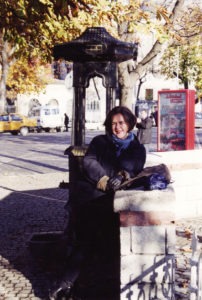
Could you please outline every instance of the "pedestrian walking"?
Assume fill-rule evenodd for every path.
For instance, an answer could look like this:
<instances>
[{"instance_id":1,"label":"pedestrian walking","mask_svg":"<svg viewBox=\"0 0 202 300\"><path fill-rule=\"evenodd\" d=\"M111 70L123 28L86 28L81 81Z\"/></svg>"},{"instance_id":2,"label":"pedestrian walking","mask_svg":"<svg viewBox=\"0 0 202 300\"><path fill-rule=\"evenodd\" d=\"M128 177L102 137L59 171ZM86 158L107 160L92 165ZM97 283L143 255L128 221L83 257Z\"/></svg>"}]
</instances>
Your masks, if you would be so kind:
<instances>
[{"instance_id":1,"label":"pedestrian walking","mask_svg":"<svg viewBox=\"0 0 202 300\"><path fill-rule=\"evenodd\" d=\"M64 123L66 131L68 131L69 119L68 115L65 113L64 116Z\"/></svg>"},{"instance_id":2,"label":"pedestrian walking","mask_svg":"<svg viewBox=\"0 0 202 300\"><path fill-rule=\"evenodd\" d=\"M140 118L137 118L137 122L136 127L138 128L137 135L139 142L145 146L147 154L149 152L149 148L152 138L152 118L148 116L148 114L146 110L142 110L140 114Z\"/></svg>"}]
</instances>

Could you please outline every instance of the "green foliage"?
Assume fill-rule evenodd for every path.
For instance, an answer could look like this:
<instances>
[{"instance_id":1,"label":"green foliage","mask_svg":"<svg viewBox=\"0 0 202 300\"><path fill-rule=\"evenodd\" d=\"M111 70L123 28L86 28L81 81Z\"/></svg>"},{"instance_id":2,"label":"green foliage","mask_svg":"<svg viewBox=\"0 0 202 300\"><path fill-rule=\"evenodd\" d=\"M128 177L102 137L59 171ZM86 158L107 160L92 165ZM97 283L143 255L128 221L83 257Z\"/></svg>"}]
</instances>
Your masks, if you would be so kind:
<instances>
[{"instance_id":1,"label":"green foliage","mask_svg":"<svg viewBox=\"0 0 202 300\"><path fill-rule=\"evenodd\" d=\"M45 58L50 58L51 54L51 47L58 42L68 41L74 38L84 31L87 26L105 26L111 32L117 35L117 26L126 21L131 23L130 29L136 30L134 26L143 21L149 22L151 16L141 8L140 1L133 1L128 5L122 4L122 1L96 0L21 0L17 1L5 0L0 0L0 32L3 36L4 40L9 41L11 45L16 47L15 54L19 56L24 55L29 56L29 53L37 54ZM161 7L156 9L156 14L157 18L166 17L166 11Z\"/></svg>"},{"instance_id":2,"label":"green foliage","mask_svg":"<svg viewBox=\"0 0 202 300\"><path fill-rule=\"evenodd\" d=\"M168 48L165 52L161 60L161 72L169 78L174 78L178 74L182 84L187 81L190 83L196 81L200 78L202 63L202 47L196 43L190 43L192 44L183 45L177 46L179 45L173 45Z\"/></svg>"},{"instance_id":3,"label":"green foliage","mask_svg":"<svg viewBox=\"0 0 202 300\"><path fill-rule=\"evenodd\" d=\"M7 54L7 64L12 65L13 61L18 60L10 69L7 84L12 87L13 91L24 92L23 81L19 79L25 72L27 77L34 82L37 89L44 86L38 80L37 76L32 76L37 73L28 65L33 58L39 57L42 64L52 61L52 48L55 44L65 42L73 39L80 35L87 27L96 26L103 26L113 35L118 37L118 27L125 22L129 24L127 32L135 32L141 23L143 28L149 30L154 27L161 37L164 30L161 22L151 22L151 13L142 9L140 0L129 1L128 5L123 4L123 1L97 0L0 0L0 48L5 42L9 42L9 51ZM155 15L158 20L165 19L168 21L168 16L164 7L155 7ZM3 64L3 53L0 57L0 66ZM22 69L22 64L26 71ZM15 64L19 64L17 68ZM30 83L27 87L32 85Z\"/></svg>"},{"instance_id":4,"label":"green foliage","mask_svg":"<svg viewBox=\"0 0 202 300\"><path fill-rule=\"evenodd\" d=\"M167 78L174 78L177 74L181 83L182 83L186 89L190 83L195 83L195 87L197 91L198 97L202 97L202 51L201 30L202 14L199 8L195 7L196 8L188 8L186 12L183 12L181 17L175 25L178 36L173 42L165 51L163 55L160 63L161 69L162 74L166 75Z\"/></svg>"}]
</instances>

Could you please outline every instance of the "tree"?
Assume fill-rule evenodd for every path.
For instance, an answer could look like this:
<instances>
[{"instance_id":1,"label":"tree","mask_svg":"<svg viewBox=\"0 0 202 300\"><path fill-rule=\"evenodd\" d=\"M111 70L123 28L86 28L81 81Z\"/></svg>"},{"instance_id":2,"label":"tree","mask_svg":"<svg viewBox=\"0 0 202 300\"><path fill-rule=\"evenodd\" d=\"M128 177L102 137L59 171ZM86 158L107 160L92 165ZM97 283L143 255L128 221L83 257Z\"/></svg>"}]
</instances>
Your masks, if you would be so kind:
<instances>
[{"instance_id":1,"label":"tree","mask_svg":"<svg viewBox=\"0 0 202 300\"><path fill-rule=\"evenodd\" d=\"M179 37L178 39L174 39L166 50L163 55L160 63L161 67L161 72L169 78L177 77L184 86L185 90L189 88L189 84L194 82L198 94L198 98L202 96L202 43L201 36L202 14L200 8L196 6L197 7L188 7L187 10L183 11L180 18L178 20L175 25L175 29Z\"/></svg>"},{"instance_id":2,"label":"tree","mask_svg":"<svg viewBox=\"0 0 202 300\"><path fill-rule=\"evenodd\" d=\"M71 40L81 34L87 27L96 26L104 26L114 36L123 40L133 42L138 41L134 32L140 30L141 26L145 29L150 30L153 28L158 36L164 35L168 24L170 25L177 11L181 9L183 0L177 0L169 17L164 7L160 6L153 10L147 10L142 6L144 1L131 1L127 6L121 1L99 0L56 0L21 0L17 1L5 0L0 0L0 45L1 49L0 60L1 71L0 86L0 110L4 110L4 103L6 96L6 86L9 68L18 59L27 60L28 64L32 57L39 57L41 62L46 62L51 60L51 56L52 46L58 43ZM131 61L120 64L120 83L122 90L122 94L121 102L131 106L130 92L133 88L138 77L138 74L142 74L147 71L147 67L161 50L162 46L162 42L158 39L147 55L137 64ZM154 23L151 19L154 14L156 19L161 21ZM162 18L167 21L165 25L161 23Z\"/></svg>"},{"instance_id":3,"label":"tree","mask_svg":"<svg viewBox=\"0 0 202 300\"><path fill-rule=\"evenodd\" d=\"M27 59L22 58L15 61L11 66L8 73L7 84L7 98L12 99L16 99L18 94L26 94L34 92L36 93L41 91L46 85L52 81L51 71L51 65L42 63L38 58L33 59L33 57L31 61L27 61Z\"/></svg>"},{"instance_id":4,"label":"tree","mask_svg":"<svg viewBox=\"0 0 202 300\"><path fill-rule=\"evenodd\" d=\"M192 43L185 45L177 45L175 44L169 47L164 54L161 61L161 72L169 78L177 77L184 86L185 89L188 89L190 83L195 82L195 86L200 86L202 71L202 49L200 45L193 41Z\"/></svg>"},{"instance_id":5,"label":"tree","mask_svg":"<svg viewBox=\"0 0 202 300\"><path fill-rule=\"evenodd\" d=\"M146 55L142 58L135 64L131 61L121 63L119 69L120 79L122 87L122 91L121 103L130 107L135 104L134 89L135 83L144 76L145 73L150 72L152 64L162 51L164 48L166 43L170 40L177 36L173 26L175 22L179 15L179 13L182 9L184 4L184 0L177 0L172 2L173 6L169 12L169 8L164 7L160 6L156 11L156 18L151 20L151 22L147 23L143 22L142 26L147 29L144 29L144 39L154 39L153 43L151 47L148 51ZM129 34L127 26L125 35ZM140 26L135 26L136 33L138 28L140 28ZM152 9L149 6L148 9Z\"/></svg>"},{"instance_id":6,"label":"tree","mask_svg":"<svg viewBox=\"0 0 202 300\"><path fill-rule=\"evenodd\" d=\"M0 112L4 111L6 95L6 87L9 69L14 64L16 60L21 59L27 65L36 57L40 57L40 61L43 62L51 61L52 47L56 42L67 40L73 38L75 25L70 19L73 20L78 13L78 10L82 11L84 9L86 13L91 11L91 8L82 0L75 1L71 0L66 1L62 0L55 1L47 0L21 0L17 1L9 0L0 0L0 73ZM27 67L27 75L31 73ZM16 88L17 81L15 81L15 86ZM17 69L15 72L15 78Z\"/></svg>"}]
</instances>

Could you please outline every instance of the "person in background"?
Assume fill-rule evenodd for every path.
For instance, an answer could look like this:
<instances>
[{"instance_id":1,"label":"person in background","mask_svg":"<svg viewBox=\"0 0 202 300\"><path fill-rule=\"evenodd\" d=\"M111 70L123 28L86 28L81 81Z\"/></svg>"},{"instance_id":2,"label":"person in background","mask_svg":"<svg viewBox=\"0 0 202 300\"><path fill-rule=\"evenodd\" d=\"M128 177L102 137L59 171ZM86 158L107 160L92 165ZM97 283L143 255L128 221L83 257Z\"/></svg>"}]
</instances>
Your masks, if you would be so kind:
<instances>
[{"instance_id":1,"label":"person in background","mask_svg":"<svg viewBox=\"0 0 202 300\"><path fill-rule=\"evenodd\" d=\"M149 149L152 138L152 118L148 116L148 114L146 110L142 110L140 113L140 118L137 118L137 122L136 126L138 130L137 132L137 136L140 143L144 145L147 153L149 152Z\"/></svg>"},{"instance_id":2,"label":"person in background","mask_svg":"<svg viewBox=\"0 0 202 300\"><path fill-rule=\"evenodd\" d=\"M66 131L68 132L69 118L67 114L65 112L64 115L64 123Z\"/></svg>"},{"instance_id":3,"label":"person in background","mask_svg":"<svg viewBox=\"0 0 202 300\"><path fill-rule=\"evenodd\" d=\"M93 138L89 145L83 160L83 178L77 181L74 193L72 197L71 209L73 217L73 227L75 231L76 239L81 246L74 252L70 260L70 263L59 287L55 290L50 299L59 299L59 295L64 294L66 298L70 295L74 285L82 266L82 261L87 261L86 257L92 258L95 253L104 259L104 263L114 260L116 256L120 260L119 253L119 216L113 210L113 202L115 190L127 179L134 177L142 171L146 160L146 152L144 146L141 145L133 131L136 123L136 117L127 107L121 106L115 106L108 114L104 123L106 130L106 134L99 135ZM86 248L81 245L88 245L92 248Z\"/></svg>"},{"instance_id":4,"label":"person in background","mask_svg":"<svg viewBox=\"0 0 202 300\"><path fill-rule=\"evenodd\" d=\"M155 122L155 126L158 127L158 108L156 105L154 108L154 111L151 115L153 118Z\"/></svg>"}]
</instances>

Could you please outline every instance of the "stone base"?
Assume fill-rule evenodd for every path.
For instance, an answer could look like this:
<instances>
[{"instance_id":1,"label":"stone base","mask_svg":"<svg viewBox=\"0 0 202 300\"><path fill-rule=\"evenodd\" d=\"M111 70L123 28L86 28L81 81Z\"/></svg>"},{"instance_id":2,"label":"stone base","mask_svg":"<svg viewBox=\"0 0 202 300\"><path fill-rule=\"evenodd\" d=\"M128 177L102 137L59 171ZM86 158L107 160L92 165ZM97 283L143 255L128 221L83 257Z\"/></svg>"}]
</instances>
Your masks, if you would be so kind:
<instances>
[{"instance_id":1,"label":"stone base","mask_svg":"<svg viewBox=\"0 0 202 300\"><path fill-rule=\"evenodd\" d=\"M174 299L173 286L174 288L175 252L176 235L175 232L175 194L172 186L170 184L167 189L163 190L146 191L140 190L128 190L116 192L114 200L114 211L119 213L120 225L120 240L121 262L120 268L121 278L121 295L120 299L129 300L169 300Z\"/></svg>"}]
</instances>

